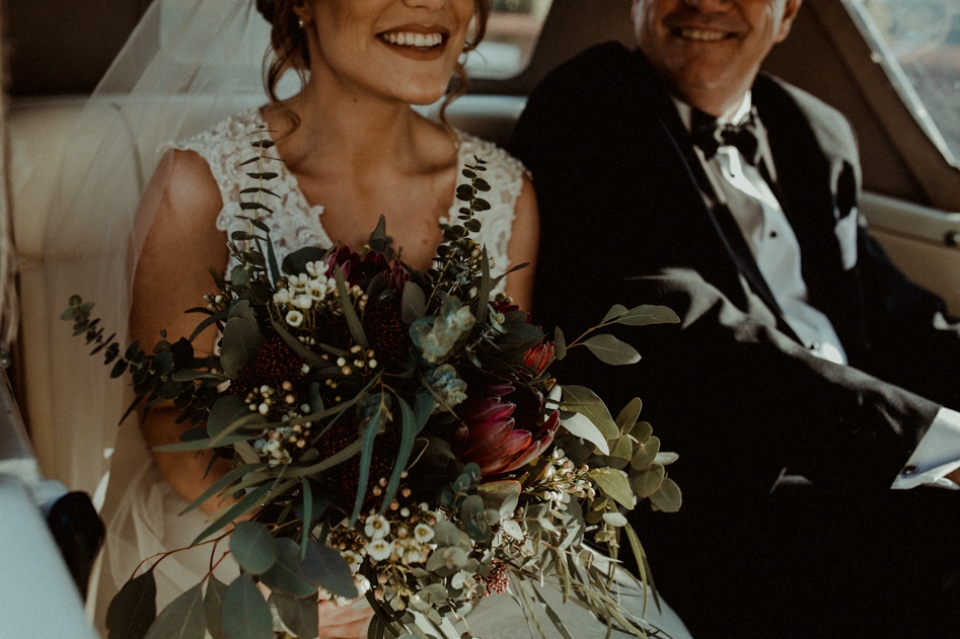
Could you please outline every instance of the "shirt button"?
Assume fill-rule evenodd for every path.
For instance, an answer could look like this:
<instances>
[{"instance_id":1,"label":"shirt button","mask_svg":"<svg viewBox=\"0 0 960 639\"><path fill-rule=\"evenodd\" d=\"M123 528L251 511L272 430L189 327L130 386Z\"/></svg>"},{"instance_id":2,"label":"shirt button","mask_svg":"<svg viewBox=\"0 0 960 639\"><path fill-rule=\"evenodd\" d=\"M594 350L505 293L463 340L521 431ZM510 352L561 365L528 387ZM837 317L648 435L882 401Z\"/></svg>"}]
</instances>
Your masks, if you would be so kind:
<instances>
[{"instance_id":1,"label":"shirt button","mask_svg":"<svg viewBox=\"0 0 960 639\"><path fill-rule=\"evenodd\" d=\"M915 474L919 471L917 467L912 465L908 465L902 469L900 474L906 476L910 476Z\"/></svg>"}]
</instances>

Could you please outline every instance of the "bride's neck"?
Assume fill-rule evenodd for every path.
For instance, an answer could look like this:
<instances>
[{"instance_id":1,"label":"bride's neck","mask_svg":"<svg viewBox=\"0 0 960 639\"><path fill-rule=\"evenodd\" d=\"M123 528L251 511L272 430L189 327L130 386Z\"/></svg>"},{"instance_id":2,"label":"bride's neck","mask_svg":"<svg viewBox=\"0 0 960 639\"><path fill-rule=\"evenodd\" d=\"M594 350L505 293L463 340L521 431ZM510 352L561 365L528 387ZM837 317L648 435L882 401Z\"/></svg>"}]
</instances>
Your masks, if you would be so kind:
<instances>
[{"instance_id":1,"label":"bride's neck","mask_svg":"<svg viewBox=\"0 0 960 639\"><path fill-rule=\"evenodd\" d=\"M267 120L276 133L282 156L296 173L319 174L327 167L336 166L338 172L347 171L368 175L379 166L416 168L443 163L442 155L454 152L452 140L446 153L440 153L435 139L424 140L437 135L436 126L426 122L405 104L371 96L314 90L309 86L285 105L297 116L299 123L294 129L279 113L268 114Z\"/></svg>"}]
</instances>

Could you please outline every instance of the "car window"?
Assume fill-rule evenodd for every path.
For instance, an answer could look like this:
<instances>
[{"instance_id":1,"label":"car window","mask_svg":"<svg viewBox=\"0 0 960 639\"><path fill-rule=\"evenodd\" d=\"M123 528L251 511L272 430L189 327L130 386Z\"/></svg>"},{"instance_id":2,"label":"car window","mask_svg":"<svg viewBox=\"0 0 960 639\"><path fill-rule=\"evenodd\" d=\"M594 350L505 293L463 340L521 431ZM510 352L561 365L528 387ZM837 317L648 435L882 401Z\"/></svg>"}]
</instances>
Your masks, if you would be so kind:
<instances>
[{"instance_id":1,"label":"car window","mask_svg":"<svg viewBox=\"0 0 960 639\"><path fill-rule=\"evenodd\" d=\"M552 0L494 0L485 37L476 51L470 52L465 65L470 77L489 79L506 79L517 75L524 70L529 62L541 31L542 26L550 7Z\"/></svg>"},{"instance_id":2,"label":"car window","mask_svg":"<svg viewBox=\"0 0 960 639\"><path fill-rule=\"evenodd\" d=\"M883 65L900 95L949 162L957 166L960 158L960 2L956 0L845 0L874 52L875 61Z\"/></svg>"}]
</instances>

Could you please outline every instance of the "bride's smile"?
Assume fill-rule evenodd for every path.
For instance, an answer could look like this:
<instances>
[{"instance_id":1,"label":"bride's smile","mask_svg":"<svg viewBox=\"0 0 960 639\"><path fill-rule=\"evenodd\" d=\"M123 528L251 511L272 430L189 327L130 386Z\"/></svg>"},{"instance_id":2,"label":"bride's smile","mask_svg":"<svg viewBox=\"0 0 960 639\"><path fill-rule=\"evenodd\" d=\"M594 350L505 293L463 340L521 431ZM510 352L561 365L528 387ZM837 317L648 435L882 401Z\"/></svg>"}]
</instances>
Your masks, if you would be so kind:
<instances>
[{"instance_id":1,"label":"bride's smile","mask_svg":"<svg viewBox=\"0 0 960 639\"><path fill-rule=\"evenodd\" d=\"M295 9L307 34L311 55L311 74L320 80L327 92L338 86L409 104L429 104L441 98L447 89L452 71L464 49L469 27L475 12L475 0L308 0Z\"/></svg>"}]
</instances>

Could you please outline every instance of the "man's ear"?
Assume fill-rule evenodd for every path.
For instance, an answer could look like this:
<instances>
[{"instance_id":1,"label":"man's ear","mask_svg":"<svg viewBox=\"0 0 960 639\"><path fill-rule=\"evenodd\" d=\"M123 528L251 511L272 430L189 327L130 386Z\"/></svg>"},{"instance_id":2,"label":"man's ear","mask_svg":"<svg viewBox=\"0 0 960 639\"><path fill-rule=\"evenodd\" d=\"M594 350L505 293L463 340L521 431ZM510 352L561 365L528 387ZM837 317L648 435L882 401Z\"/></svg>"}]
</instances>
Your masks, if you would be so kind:
<instances>
[{"instance_id":1,"label":"man's ear","mask_svg":"<svg viewBox=\"0 0 960 639\"><path fill-rule=\"evenodd\" d=\"M788 36L794 20L799 12L802 0L785 0L783 14L775 42L781 42Z\"/></svg>"}]
</instances>

